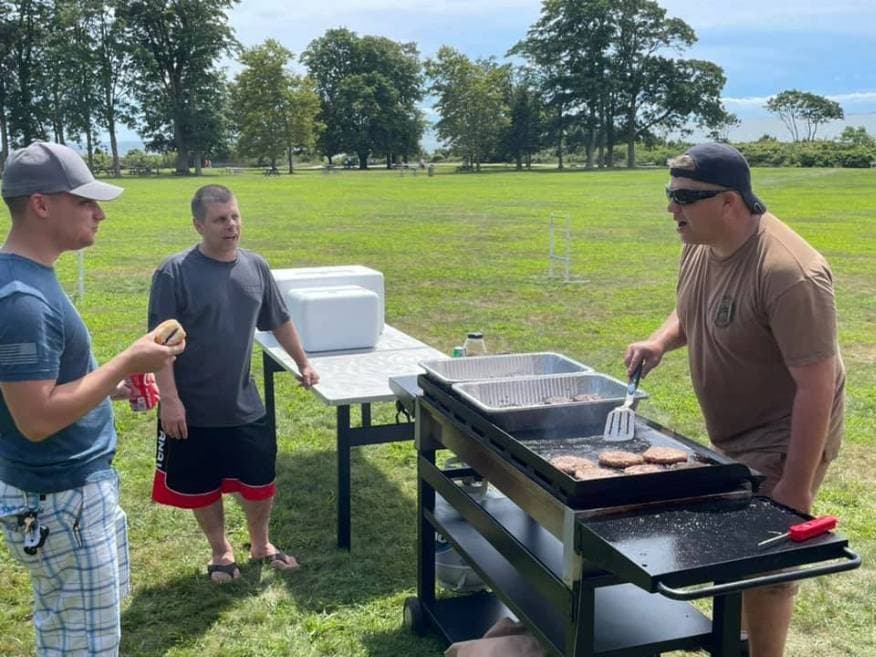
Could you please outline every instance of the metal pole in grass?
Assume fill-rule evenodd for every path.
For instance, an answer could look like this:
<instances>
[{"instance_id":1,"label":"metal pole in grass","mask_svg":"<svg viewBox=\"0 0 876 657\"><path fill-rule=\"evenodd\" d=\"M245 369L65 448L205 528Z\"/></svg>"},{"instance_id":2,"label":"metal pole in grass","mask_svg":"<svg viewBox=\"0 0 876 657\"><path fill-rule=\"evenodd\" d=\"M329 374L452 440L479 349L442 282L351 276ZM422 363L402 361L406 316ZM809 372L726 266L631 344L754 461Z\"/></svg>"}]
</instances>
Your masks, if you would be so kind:
<instances>
[{"instance_id":1,"label":"metal pole in grass","mask_svg":"<svg viewBox=\"0 0 876 657\"><path fill-rule=\"evenodd\" d=\"M84 249L77 250L77 286L76 299L78 303L84 298L85 290L84 256Z\"/></svg>"},{"instance_id":2,"label":"metal pole in grass","mask_svg":"<svg viewBox=\"0 0 876 657\"><path fill-rule=\"evenodd\" d=\"M549 268L548 279L552 281L555 277L555 262L563 262L563 283L584 283L588 281L581 279L572 279L571 274L572 241L571 220L569 214L553 212L549 216ZM558 230L562 232L562 238L564 242L563 255L558 255L557 234Z\"/></svg>"},{"instance_id":3,"label":"metal pole in grass","mask_svg":"<svg viewBox=\"0 0 876 657\"><path fill-rule=\"evenodd\" d=\"M555 275L555 262L562 262L564 267L564 282L570 282L571 242L571 223L569 215L557 213L551 213L549 219L549 279L553 279ZM562 229L565 246L564 250L565 255L557 255L556 234L560 221L565 225Z\"/></svg>"}]
</instances>

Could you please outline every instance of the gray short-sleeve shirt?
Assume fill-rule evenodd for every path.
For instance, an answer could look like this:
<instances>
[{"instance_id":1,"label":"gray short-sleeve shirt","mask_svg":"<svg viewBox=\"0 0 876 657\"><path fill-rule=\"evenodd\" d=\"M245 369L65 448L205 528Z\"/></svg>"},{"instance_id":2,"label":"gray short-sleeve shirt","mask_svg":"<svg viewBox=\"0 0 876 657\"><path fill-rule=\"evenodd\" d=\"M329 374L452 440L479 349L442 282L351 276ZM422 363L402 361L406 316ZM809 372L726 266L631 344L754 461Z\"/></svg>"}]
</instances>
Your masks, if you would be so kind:
<instances>
[{"instance_id":1,"label":"gray short-sleeve shirt","mask_svg":"<svg viewBox=\"0 0 876 657\"><path fill-rule=\"evenodd\" d=\"M187 424L198 427L225 427L246 424L260 418L265 411L250 372L254 330L272 330L289 320L290 316L266 262L260 255L241 248L234 262L219 261L205 256L196 246L166 259L153 275L148 312L148 326L150 330L167 318L176 318L187 331L186 350L175 360L174 373L178 392L186 410Z\"/></svg>"}]
</instances>

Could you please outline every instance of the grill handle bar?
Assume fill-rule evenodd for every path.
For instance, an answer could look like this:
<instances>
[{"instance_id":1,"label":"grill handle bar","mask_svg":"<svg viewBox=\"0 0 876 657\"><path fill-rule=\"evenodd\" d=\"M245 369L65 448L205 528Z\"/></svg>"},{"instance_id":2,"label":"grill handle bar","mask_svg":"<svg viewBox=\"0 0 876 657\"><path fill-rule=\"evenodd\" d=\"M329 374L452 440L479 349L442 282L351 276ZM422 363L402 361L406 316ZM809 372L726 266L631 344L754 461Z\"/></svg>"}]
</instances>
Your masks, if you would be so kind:
<instances>
[{"instance_id":1,"label":"grill handle bar","mask_svg":"<svg viewBox=\"0 0 876 657\"><path fill-rule=\"evenodd\" d=\"M670 587L661 582L657 583L658 592L666 597L677 600L686 601L727 594L764 586L795 580L799 580L856 569L861 565L861 557L847 547L842 550L846 561L809 568L800 568L789 571L694 589L678 589Z\"/></svg>"}]
</instances>

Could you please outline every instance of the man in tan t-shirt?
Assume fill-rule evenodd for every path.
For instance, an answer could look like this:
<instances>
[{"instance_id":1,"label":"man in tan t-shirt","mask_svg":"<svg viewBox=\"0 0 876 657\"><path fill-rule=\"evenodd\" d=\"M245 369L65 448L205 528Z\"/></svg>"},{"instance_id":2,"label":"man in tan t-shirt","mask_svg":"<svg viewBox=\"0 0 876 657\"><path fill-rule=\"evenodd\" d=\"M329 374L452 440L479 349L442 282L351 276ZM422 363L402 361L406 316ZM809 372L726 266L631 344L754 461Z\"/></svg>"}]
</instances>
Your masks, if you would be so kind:
<instances>
[{"instance_id":1,"label":"man in tan t-shirt","mask_svg":"<svg viewBox=\"0 0 876 657\"><path fill-rule=\"evenodd\" d=\"M656 367L666 352L687 345L692 382L705 418L710 439L719 450L768 476L760 491L783 504L808 513L828 465L838 454L842 433L845 372L837 343L836 315L831 272L826 260L797 234L771 214L751 190L749 165L738 151L724 144L701 144L670 161L671 182L667 189L668 207L684 245L680 269L675 310L648 340L630 344L624 358L630 372L644 359L643 374ZM743 595L743 624L748 630L751 657L781 657L793 609L795 585L779 585L746 591Z\"/></svg>"}]
</instances>

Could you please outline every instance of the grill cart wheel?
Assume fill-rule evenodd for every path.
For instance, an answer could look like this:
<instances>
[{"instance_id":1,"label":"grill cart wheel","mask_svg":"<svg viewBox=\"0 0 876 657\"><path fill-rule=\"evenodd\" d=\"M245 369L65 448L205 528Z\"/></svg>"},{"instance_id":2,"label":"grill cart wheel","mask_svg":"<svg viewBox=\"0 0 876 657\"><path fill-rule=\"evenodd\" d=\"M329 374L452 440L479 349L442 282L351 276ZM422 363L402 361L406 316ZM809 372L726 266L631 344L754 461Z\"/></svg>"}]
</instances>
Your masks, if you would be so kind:
<instances>
[{"instance_id":1,"label":"grill cart wheel","mask_svg":"<svg viewBox=\"0 0 876 657\"><path fill-rule=\"evenodd\" d=\"M427 629L425 615L420 601L415 597L409 597L405 599L403 617L405 626L418 636L424 636Z\"/></svg>"}]
</instances>

